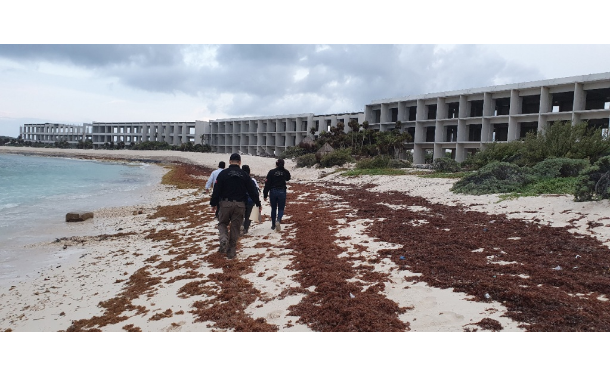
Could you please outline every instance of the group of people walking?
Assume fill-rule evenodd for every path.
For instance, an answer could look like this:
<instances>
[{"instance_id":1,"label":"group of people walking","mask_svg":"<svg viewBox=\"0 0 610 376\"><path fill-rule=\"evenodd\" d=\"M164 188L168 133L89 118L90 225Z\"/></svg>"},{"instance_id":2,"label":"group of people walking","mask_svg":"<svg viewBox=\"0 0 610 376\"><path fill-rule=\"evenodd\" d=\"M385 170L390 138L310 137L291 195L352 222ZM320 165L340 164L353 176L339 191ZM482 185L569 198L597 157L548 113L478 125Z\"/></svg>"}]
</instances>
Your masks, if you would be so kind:
<instances>
[{"instance_id":1,"label":"group of people walking","mask_svg":"<svg viewBox=\"0 0 610 376\"><path fill-rule=\"evenodd\" d=\"M220 162L217 170L213 171L205 186L206 190L213 188L210 205L218 219L219 239L219 252L226 255L228 259L233 259L236 255L236 248L240 233L240 229L243 223L244 234L247 234L251 222L249 218L254 206L261 208L261 202L259 196L260 189L255 179L250 176L250 169L248 165L241 165L241 156L234 152L229 159L229 167L225 169L225 162ZM271 211L272 230L281 231L281 222L284 212L286 201L286 182L290 180L290 172L284 168L284 160L279 158L276 162L276 168L269 171L266 177L263 193L264 200L270 199Z\"/></svg>"}]
</instances>

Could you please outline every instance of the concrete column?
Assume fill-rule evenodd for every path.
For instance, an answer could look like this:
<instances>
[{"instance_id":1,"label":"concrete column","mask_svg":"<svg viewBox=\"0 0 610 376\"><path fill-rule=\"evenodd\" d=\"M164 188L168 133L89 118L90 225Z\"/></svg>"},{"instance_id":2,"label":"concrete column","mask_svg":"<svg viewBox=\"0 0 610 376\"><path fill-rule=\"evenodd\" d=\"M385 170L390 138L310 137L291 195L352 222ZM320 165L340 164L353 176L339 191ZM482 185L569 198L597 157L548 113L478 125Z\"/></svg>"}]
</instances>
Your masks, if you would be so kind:
<instances>
[{"instance_id":1,"label":"concrete column","mask_svg":"<svg viewBox=\"0 0 610 376\"><path fill-rule=\"evenodd\" d=\"M515 89L511 90L510 103L509 115L514 115L521 114L521 104L522 102L519 96L519 91ZM510 141L518 139L518 120L512 116L509 117L508 135L507 140Z\"/></svg>"},{"instance_id":2,"label":"concrete column","mask_svg":"<svg viewBox=\"0 0 610 376\"><path fill-rule=\"evenodd\" d=\"M390 121L390 119L391 119L389 115L388 104L382 104L381 107L380 122L383 123Z\"/></svg>"},{"instance_id":3,"label":"concrete column","mask_svg":"<svg viewBox=\"0 0 610 376\"><path fill-rule=\"evenodd\" d=\"M417 144L414 144L413 155L413 163L416 164L423 164L425 161L424 151L422 146Z\"/></svg>"},{"instance_id":4,"label":"concrete column","mask_svg":"<svg viewBox=\"0 0 610 376\"><path fill-rule=\"evenodd\" d=\"M446 119L447 117L448 106L446 105L445 98L440 97L438 98L437 99L437 106L436 119Z\"/></svg>"},{"instance_id":5,"label":"concrete column","mask_svg":"<svg viewBox=\"0 0 610 376\"><path fill-rule=\"evenodd\" d=\"M509 115L515 115L520 114L522 113L521 109L522 101L519 95L519 91L514 89L512 91L511 89Z\"/></svg>"},{"instance_id":6,"label":"concrete column","mask_svg":"<svg viewBox=\"0 0 610 376\"><path fill-rule=\"evenodd\" d=\"M444 157L443 149L440 144L436 143L434 145L433 160L436 160L437 158Z\"/></svg>"},{"instance_id":7,"label":"concrete column","mask_svg":"<svg viewBox=\"0 0 610 376\"><path fill-rule=\"evenodd\" d=\"M414 143L418 143L425 142L425 133L423 124L416 122L415 128Z\"/></svg>"},{"instance_id":8,"label":"concrete column","mask_svg":"<svg viewBox=\"0 0 610 376\"><path fill-rule=\"evenodd\" d=\"M467 141L467 128L466 121L461 119L458 119L457 139L457 142L462 142Z\"/></svg>"},{"instance_id":9,"label":"concrete column","mask_svg":"<svg viewBox=\"0 0 610 376\"><path fill-rule=\"evenodd\" d=\"M403 123L407 121L408 121L408 114L406 114L406 103L404 102L398 102L398 109L397 120L402 122Z\"/></svg>"},{"instance_id":10,"label":"concrete column","mask_svg":"<svg viewBox=\"0 0 610 376\"><path fill-rule=\"evenodd\" d=\"M493 134L493 127L489 118L484 118L482 124L481 138L481 142L492 142Z\"/></svg>"},{"instance_id":11,"label":"concrete column","mask_svg":"<svg viewBox=\"0 0 610 376\"><path fill-rule=\"evenodd\" d=\"M456 147L456 153L455 160L458 162L462 162L464 161L466 157L465 147L463 144L459 144L459 142Z\"/></svg>"},{"instance_id":12,"label":"concrete column","mask_svg":"<svg viewBox=\"0 0 610 376\"><path fill-rule=\"evenodd\" d=\"M491 93L485 92L487 93L484 93L483 116L486 117L495 115L494 114L494 109L495 105L494 100Z\"/></svg>"},{"instance_id":13,"label":"concrete column","mask_svg":"<svg viewBox=\"0 0 610 376\"><path fill-rule=\"evenodd\" d=\"M507 141L512 141L518 139L518 119L512 116L509 117Z\"/></svg>"},{"instance_id":14,"label":"concrete column","mask_svg":"<svg viewBox=\"0 0 610 376\"><path fill-rule=\"evenodd\" d=\"M438 120L447 118L447 106L445 102L445 98L438 97L437 100L437 106L435 128L435 141L436 143L444 141L444 128L443 123ZM437 145L435 145L434 150L434 159L436 159L438 154L437 153Z\"/></svg>"},{"instance_id":15,"label":"concrete column","mask_svg":"<svg viewBox=\"0 0 610 376\"><path fill-rule=\"evenodd\" d=\"M417 101L416 120L419 121L425 120L425 105L423 100L422 99L418 99Z\"/></svg>"},{"instance_id":16,"label":"concrete column","mask_svg":"<svg viewBox=\"0 0 610 376\"><path fill-rule=\"evenodd\" d=\"M538 129L537 127L538 132L544 132L546 123L546 115L542 114L552 112L552 96L548 87L542 86L541 88L540 101L540 105L538 121Z\"/></svg>"},{"instance_id":17,"label":"concrete column","mask_svg":"<svg viewBox=\"0 0 610 376\"><path fill-rule=\"evenodd\" d=\"M459 102L459 108L458 117L460 118L464 118L469 117L468 105L467 96L463 95L460 95Z\"/></svg>"},{"instance_id":18,"label":"concrete column","mask_svg":"<svg viewBox=\"0 0 610 376\"><path fill-rule=\"evenodd\" d=\"M581 111L585 110L586 106L586 94L584 91L582 83L575 83L574 94L573 110L572 115L572 123L575 124L580 122L581 118L580 114L577 114L576 111Z\"/></svg>"}]
</instances>

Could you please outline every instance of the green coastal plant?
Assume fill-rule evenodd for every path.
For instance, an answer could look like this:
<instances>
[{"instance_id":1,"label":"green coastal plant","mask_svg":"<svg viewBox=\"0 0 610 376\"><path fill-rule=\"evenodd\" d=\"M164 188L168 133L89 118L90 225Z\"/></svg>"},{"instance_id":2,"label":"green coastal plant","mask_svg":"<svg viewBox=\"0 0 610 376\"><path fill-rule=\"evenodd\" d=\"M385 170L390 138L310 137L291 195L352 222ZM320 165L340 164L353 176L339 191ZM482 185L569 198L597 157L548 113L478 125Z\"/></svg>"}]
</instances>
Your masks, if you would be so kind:
<instances>
[{"instance_id":1,"label":"green coastal plant","mask_svg":"<svg viewBox=\"0 0 610 376\"><path fill-rule=\"evenodd\" d=\"M575 201L579 202L586 201L606 199L610 199L610 156L601 158L591 166L583 170L578 177L575 190Z\"/></svg>"}]
</instances>

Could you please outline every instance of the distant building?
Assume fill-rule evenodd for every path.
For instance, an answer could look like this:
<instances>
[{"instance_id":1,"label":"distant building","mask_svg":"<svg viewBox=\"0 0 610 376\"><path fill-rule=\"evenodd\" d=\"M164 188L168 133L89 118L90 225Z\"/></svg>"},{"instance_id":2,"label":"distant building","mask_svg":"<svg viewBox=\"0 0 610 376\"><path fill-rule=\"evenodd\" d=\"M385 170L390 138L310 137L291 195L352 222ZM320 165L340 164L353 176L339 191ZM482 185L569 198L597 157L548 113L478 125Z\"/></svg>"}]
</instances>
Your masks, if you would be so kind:
<instances>
[{"instance_id":1,"label":"distant building","mask_svg":"<svg viewBox=\"0 0 610 376\"><path fill-rule=\"evenodd\" d=\"M278 155L290 147L296 146L308 136L312 136L311 129L317 135L322 131L326 131L343 121L345 125L345 133L349 129L346 124L353 119L360 123L364 121L364 113L356 113L335 114L327 115L315 115L311 113L269 116L221 119L209 121L209 137L212 150L221 153L230 153L239 152L254 155Z\"/></svg>"},{"instance_id":2,"label":"distant building","mask_svg":"<svg viewBox=\"0 0 610 376\"><path fill-rule=\"evenodd\" d=\"M46 123L42 124L24 124L24 126L20 127L20 135L22 140L34 143L54 144L56 142L66 141L70 144L76 144L80 141L85 141L86 139L90 139L90 130L86 124L82 126L52 123Z\"/></svg>"},{"instance_id":3,"label":"distant building","mask_svg":"<svg viewBox=\"0 0 610 376\"><path fill-rule=\"evenodd\" d=\"M345 124L344 132L350 132L348 124L354 120L361 124L368 120L369 129L384 131L395 129L411 134L413 140L405 146L413 152L414 163L424 163L427 155L435 159L444 156L449 150L454 159L461 162L470 154L482 149L491 142L506 142L523 138L529 132L542 131L545 125L557 121L587 121L592 126L602 128L604 132L609 133L610 105L610 72L589 75L402 97L398 98L375 100L365 106L364 112L317 115L311 113L222 119L190 122L127 122L111 123L95 122L81 126L58 124L26 124L19 130L24 141L53 143L64 139L70 143L91 139L96 149L107 144L123 142L127 145L147 141L157 141L177 145L188 142L209 144L214 152L277 156L288 148L296 146L308 136L312 137L337 126L341 122Z\"/></svg>"}]
</instances>

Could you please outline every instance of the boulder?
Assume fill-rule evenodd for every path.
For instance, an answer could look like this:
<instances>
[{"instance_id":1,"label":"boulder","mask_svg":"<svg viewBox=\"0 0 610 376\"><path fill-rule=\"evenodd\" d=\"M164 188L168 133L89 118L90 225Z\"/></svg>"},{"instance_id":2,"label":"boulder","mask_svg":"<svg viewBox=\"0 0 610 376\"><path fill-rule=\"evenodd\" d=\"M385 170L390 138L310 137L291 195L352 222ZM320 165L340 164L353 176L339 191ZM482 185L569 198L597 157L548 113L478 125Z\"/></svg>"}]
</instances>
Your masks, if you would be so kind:
<instances>
[{"instance_id":1,"label":"boulder","mask_svg":"<svg viewBox=\"0 0 610 376\"><path fill-rule=\"evenodd\" d=\"M93 212L80 211L78 212L70 212L66 214L66 222L77 222L84 221L90 218L93 218Z\"/></svg>"}]
</instances>

